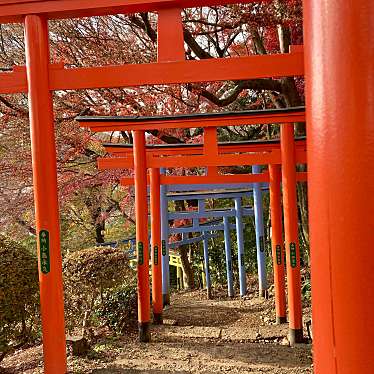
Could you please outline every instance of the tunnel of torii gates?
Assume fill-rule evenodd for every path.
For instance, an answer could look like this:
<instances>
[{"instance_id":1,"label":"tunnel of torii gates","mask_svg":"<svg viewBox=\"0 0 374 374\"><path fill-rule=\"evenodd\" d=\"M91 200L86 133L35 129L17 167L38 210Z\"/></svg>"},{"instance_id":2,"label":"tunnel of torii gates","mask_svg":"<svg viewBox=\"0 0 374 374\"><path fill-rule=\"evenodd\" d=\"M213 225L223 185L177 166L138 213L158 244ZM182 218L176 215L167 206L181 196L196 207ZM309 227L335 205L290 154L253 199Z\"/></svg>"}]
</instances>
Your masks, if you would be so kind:
<instances>
[{"instance_id":1,"label":"tunnel of torii gates","mask_svg":"<svg viewBox=\"0 0 374 374\"><path fill-rule=\"evenodd\" d=\"M232 190L205 192L182 192L173 194L169 194L164 197L166 201L162 201L163 198L160 186L151 186L151 192L156 193L160 190L160 205L169 201L197 201L197 210L169 212L165 216L163 209L156 213L156 217L151 216L151 226L154 220L160 222L161 236L161 245L162 251L161 256L155 248L158 248L157 244L151 245L153 253L151 258L155 259L158 253L161 259L162 275L162 288L157 289L157 282L154 283L152 278L152 296L155 294L165 304L170 304L169 287L170 278L169 273L168 249L169 245L168 240L169 234L181 234L182 238L190 233L199 232L203 233L203 254L204 260L205 282L208 300L211 296L211 285L209 265L208 240L209 238L208 233L223 231L225 239L225 259L227 274L228 297L233 297L234 293L230 238L230 230L236 229L238 252L238 260L240 291L241 296L244 296L246 292L246 284L244 254L243 217L255 215L253 209L242 205L242 199L251 195L251 191L247 190ZM219 199L222 198L234 200L236 208L214 209L206 209L206 199ZM192 220L192 225L180 227L169 227L169 220L182 220ZM229 217L235 217L236 225L230 224ZM261 270L261 279L267 274ZM214 220L209 220L202 222L199 220L211 218ZM155 315L155 305L153 305L153 315ZM168 235L166 237L162 236L165 231ZM263 260L261 265L266 265ZM152 267L156 263L152 261ZM259 269L265 269L259 265Z\"/></svg>"},{"instance_id":2,"label":"tunnel of torii gates","mask_svg":"<svg viewBox=\"0 0 374 374\"><path fill-rule=\"evenodd\" d=\"M307 142L313 313L314 369L317 374L368 374L373 372L374 300L374 257L372 251L374 224L370 213L374 210L374 146L374 104L373 29L374 1L318 0L304 1L304 47L292 47L290 53L185 61L181 8L251 2L251 0L85 0L77 1L55 0L2 0L0 4L0 23L23 23L25 32L26 66L14 67L12 72L0 73L0 94L27 93L29 104L36 224L39 256L48 266L39 262L41 308L45 374L66 373L66 356L56 168L56 157L52 97L52 91L172 84L301 76L306 76ZM158 14L158 63L78 68L65 68L63 64L50 64L48 21L52 19L144 12L150 11ZM135 130L135 147L144 149L144 127ZM292 127L287 121L279 121L287 137L293 136ZM135 169L145 163L138 154L135 158ZM139 184L146 185L144 175ZM291 243L286 236L286 246Z\"/></svg>"},{"instance_id":3,"label":"tunnel of torii gates","mask_svg":"<svg viewBox=\"0 0 374 374\"><path fill-rule=\"evenodd\" d=\"M258 264L259 286L266 284L265 262L262 257L264 229L263 225L262 202L262 190L268 190L268 185L239 183L231 184L219 184L182 184L160 185L161 220L162 266L162 291L164 304L169 302L169 271L167 258L170 248L177 248L181 245L203 242L203 247L205 278L202 285L207 287L207 297L209 298L211 293L210 286L208 240L218 236L217 231L223 231L224 237L227 289L229 297L233 297L234 293L230 230L235 229L236 233L238 253L238 266L242 266L240 253L244 253L243 217L255 215L256 227L256 247L258 258ZM168 207L167 201L175 201L178 200L197 201L197 210L178 211L165 213ZM184 227L171 228L168 222L177 219L186 219L191 220L193 225L188 227L193 230L202 226L202 235L190 238ZM235 207L220 209L206 209L206 199L220 199L218 198L234 199ZM242 204L242 199L248 195L254 197L255 210ZM205 226L210 225L212 221L200 223L201 218L218 218L217 225L214 221L214 230L207 231ZM168 242L169 234L182 234L182 241ZM239 280L241 295L244 295L246 287L244 275ZM229 217L235 217L235 225L230 225ZM161 175L165 173L165 169L160 169ZM127 181L122 182L126 185Z\"/></svg>"},{"instance_id":4,"label":"tunnel of torii gates","mask_svg":"<svg viewBox=\"0 0 374 374\"><path fill-rule=\"evenodd\" d=\"M187 217L192 220L196 219L196 213L204 217L221 217L224 221L223 226L220 218L192 225L177 226L176 233L181 234L181 239L176 241L169 242L165 239L165 248L163 245L162 260L162 298L165 305L169 294L171 280L169 270L170 266L175 266L177 271L177 288L183 289L183 268L179 253L169 251L178 248L183 245L187 245L203 243L203 260L201 268L202 273L201 278L203 288L207 287L207 297L210 298L210 279L209 262L208 245L209 239L213 239L218 237L218 231L224 231L226 270L228 290L228 297L234 297L234 289L232 273L231 246L230 230L238 231L237 225L230 224L226 217L236 216L241 213L242 217L254 214L253 209L243 206L239 214L235 209L220 209L191 211L168 212L167 217L161 216L161 221L166 218L166 221L173 220L178 215L182 214L184 219ZM135 268L137 264L136 243L136 237L96 244L101 247L109 246L115 248L121 243L128 246L128 253L131 266ZM153 313L157 315L155 296L153 299ZM156 295L155 286L152 284L152 295ZM188 235L191 233L200 233L200 235L191 237ZM205 193L205 198L215 194ZM205 200L199 200L199 208L204 204L200 204ZM169 228L168 234L173 232L174 228ZM153 258L158 260L158 256L155 253ZM155 323L162 322L162 315L160 315L160 320ZM241 194L247 194L250 192L246 191ZM162 204L162 195L161 197L161 206ZM149 234L149 241L151 237Z\"/></svg>"},{"instance_id":5,"label":"tunnel of torii gates","mask_svg":"<svg viewBox=\"0 0 374 374\"><path fill-rule=\"evenodd\" d=\"M212 183L224 180L228 183L236 181L257 182L269 182L270 177L261 172L259 165L269 165L273 177L279 178L278 186L280 192L280 177L275 170L276 165L282 165L282 175L287 275L289 316L289 336L292 344L303 341L303 333L301 299L300 260L298 233L298 220L296 192L296 163L306 164L305 141L300 142L301 149L295 145L293 122L304 121L304 108L290 108L278 110L267 110L153 117L104 117L84 116L75 118L84 127L89 127L93 132L112 131L133 131L134 142L133 149L114 145L106 145L106 151L113 153L120 157L99 159L99 168L134 168L134 177L127 181L135 185L136 234L138 258L138 305L139 335L141 341L150 341L150 311L149 260L148 236L147 169L150 168L150 207L152 220L151 227L152 248L161 248L161 231L160 184L168 184L166 176L160 177L160 168L185 167L183 168L206 167L207 176L183 176L172 179L172 184L184 183ZM259 121L269 123L282 123L280 131L281 142L257 142L217 143L217 126L254 124ZM204 129L204 144L153 146L153 152L147 153L145 129L193 128L200 127ZM272 236L276 242L275 246L283 247L282 222L280 199L280 193L276 192L277 203L272 209L278 214L272 226ZM254 171L258 174L234 175L219 175L218 166L242 165L255 165ZM152 277L156 290L156 295L161 295L161 258L156 260L160 265L153 268ZM156 305L156 320L160 320L162 300L154 300ZM239 276L242 280L245 276L244 266L239 266ZM245 294L244 280L241 284L241 294ZM261 293L266 291L265 284L260 284ZM276 277L281 266L276 264ZM125 185L126 179L122 178L121 183ZM145 130L138 130L139 125ZM258 264L264 263L262 258ZM265 277L260 276L260 282ZM154 250L150 253L154 256Z\"/></svg>"},{"instance_id":6,"label":"tunnel of torii gates","mask_svg":"<svg viewBox=\"0 0 374 374\"><path fill-rule=\"evenodd\" d=\"M203 208L201 199L205 196L218 197L235 197L235 212L242 212L241 192L212 192L208 195L197 191L193 196L183 192L165 199L165 186L169 184L176 186L181 185L212 189L226 185L206 184L219 181L234 186L241 182L257 182L253 184L255 214L257 257L259 280L259 291L261 296L266 296L267 289L266 270L264 254L264 237L261 184L259 182L270 182L272 222L272 248L275 279L276 319L280 322L286 322L286 311L284 287L282 216L280 186L280 174L281 152L279 140L265 141L252 141L217 143L216 128L205 128L204 144L150 145L146 146L145 160L150 169L150 175L146 175L147 184L150 185L151 219L152 290L154 319L158 322L162 319L161 282L157 277L162 277L163 304L168 304L168 268L167 249L169 224L165 217L168 199L198 199L198 213L176 213L170 217L192 218L195 227L198 223L198 219L207 215ZM289 282L290 310L290 329L292 342L302 340L300 274L294 274L301 269L296 265L297 237L291 255L290 269L296 267L295 271L289 270L289 276L294 276L294 282ZM104 149L116 158L98 158L99 169L125 169L134 168L133 145L117 144L106 144ZM260 165L253 165L253 175L220 175L214 163L221 165L222 155L235 157L237 165L251 163L270 164L269 169L272 180L267 172L261 172ZM188 156L188 166L202 166L209 162L206 176L169 176L160 174L160 167L185 164L186 156ZM240 295L244 296L246 292L244 257L244 245L241 215L235 214L237 227ZM150 320L149 289L144 289L144 295L139 294L139 301L146 309L146 321L142 320L142 312L139 313L140 340L148 340L147 327ZM93 130L103 122L120 121L127 123L135 119L130 117L120 118L77 117L83 125L90 125ZM294 143L295 155L294 164L306 164L306 142L302 139ZM148 220L147 211L136 206L136 210L142 212L143 225L147 228L147 237L138 237L142 250L148 242ZM149 274L148 260L144 259L138 269L139 282ZM249 111L236 113L247 119L259 112ZM295 172L297 180L306 181L306 172ZM134 178L124 178L120 181L122 185L134 184ZM222 113L213 117L222 121L233 114ZM198 116L200 123L212 119L211 115ZM293 333L295 324L291 321L300 321L299 333ZM174 120L179 117L162 117L162 121ZM289 224L288 227L295 226L297 235L297 214L296 221ZM146 122L156 120L152 117L142 119ZM207 248L204 248L205 260L208 260ZM228 273L228 286L230 291L231 281ZM230 268L227 262L228 258L226 249L226 268ZM196 121L196 116L187 116L192 120ZM228 211L224 220L228 225ZM157 269L158 264L162 264L162 271ZM138 193L148 193L144 188ZM216 154L209 153L216 148ZM285 213L285 221L290 219ZM206 283L209 287L208 273ZM154 161L158 167L152 167ZM149 253L146 247L143 253ZM283 139L284 151L286 144ZM295 112L287 110L288 114ZM239 154L243 159L238 160ZM162 248L161 255L158 248ZM145 281L149 285L149 278ZM208 296L210 290L207 286ZM296 184L292 187L296 190ZM287 208L289 203L285 201ZM266 113L261 111L262 116ZM228 159L227 163L233 162Z\"/></svg>"},{"instance_id":7,"label":"tunnel of torii gates","mask_svg":"<svg viewBox=\"0 0 374 374\"><path fill-rule=\"evenodd\" d=\"M233 298L234 292L230 230L236 230L238 254L238 266L242 267L239 280L240 288L240 295L244 296L246 292L246 281L244 263L241 259L244 252L243 217L250 216L255 216L256 246L258 261L259 291L261 296L266 296L267 285L265 256L263 254L265 248L264 237L262 194L263 189L268 191L269 187L258 184L249 185L244 184L238 184L170 185L160 185L160 204L161 238L162 296L161 291L158 287L159 283L152 280L153 318L157 323L162 322L162 314L161 300L164 305L170 304L169 288L170 290L169 253L170 248L177 248L182 245L198 243L202 242L204 263L203 271L205 279L203 283L207 290L207 297L211 298L211 286L209 266L208 240L218 236L217 231L223 231L224 237L226 273L228 296ZM197 210L175 211L168 211L168 201L177 201L175 200L195 201ZM233 199L236 207L216 209L206 209L206 199ZM154 253L151 261L152 267L159 265L159 246L150 244ZM192 221L192 225L169 227L169 221L186 220ZM123 243L131 242L131 261L135 260L135 238L122 240ZM242 205L242 198L254 196L254 208ZM280 308L276 318L279 323L286 322L285 309ZM182 235L181 240L169 242L169 235L178 234ZM279 300L285 300L284 284L281 284ZM110 242L108 243L100 243L99 246L116 246L119 242ZM188 233L202 233L201 235L189 238ZM230 224L229 217L235 217L235 225ZM177 192L166 194L167 187ZM200 219L215 219L200 223ZM152 193L159 189L152 187ZM151 223L155 222L155 218L151 217ZM159 274L152 269L152 273ZM282 251L278 254L283 257Z\"/></svg>"},{"instance_id":8,"label":"tunnel of torii gates","mask_svg":"<svg viewBox=\"0 0 374 374\"><path fill-rule=\"evenodd\" d=\"M162 251L161 255L162 273L162 297L161 290L157 288L157 283L152 283L152 294L156 298L163 299L163 304L169 304L169 286L168 249L170 245L175 243L168 243L169 234L182 234L182 237L189 233L198 232L204 233L202 240L203 244L204 264L207 292L208 299L211 295L211 285L209 271L209 261L208 246L209 232L223 231L225 243L225 254L227 277L228 296L233 298L234 294L231 253L230 230L236 229L238 256L240 295L245 297L246 291L246 277L244 257L243 217L254 215L257 222L256 231L256 243L258 259L259 287L261 296L265 296L267 286L263 239L262 201L256 200L255 209L242 205L242 199L253 194L246 184L247 190L230 190L207 192L183 192L164 196L161 191L160 203L166 207L167 201L186 200L198 201L197 210L170 212L164 213L166 209L161 209L159 218L156 211L156 217L151 216L151 224L161 219L161 243ZM221 199L234 199L235 208L231 208L206 210L205 199ZM181 227L169 227L169 220L186 219L192 221L192 225ZM154 260L158 254L158 244L152 246ZM196 238L186 238L179 243L193 243ZM235 225L230 224L229 217L235 217ZM214 220L201 223L199 219L207 219L214 218ZM150 188L153 193L162 188ZM153 307L153 314L157 313L155 303ZM200 185L206 187L212 185ZM152 260L152 266L156 265ZM231 184L231 188L236 186Z\"/></svg>"}]
</instances>

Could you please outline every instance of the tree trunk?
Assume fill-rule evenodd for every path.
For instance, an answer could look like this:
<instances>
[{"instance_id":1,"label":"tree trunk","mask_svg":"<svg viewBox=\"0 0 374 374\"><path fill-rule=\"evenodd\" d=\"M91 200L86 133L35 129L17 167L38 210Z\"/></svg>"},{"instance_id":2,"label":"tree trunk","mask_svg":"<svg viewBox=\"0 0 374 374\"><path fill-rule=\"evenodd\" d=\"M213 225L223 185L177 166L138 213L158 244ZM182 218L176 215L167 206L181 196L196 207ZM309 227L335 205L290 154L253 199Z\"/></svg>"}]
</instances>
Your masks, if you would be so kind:
<instances>
[{"instance_id":1,"label":"tree trunk","mask_svg":"<svg viewBox=\"0 0 374 374\"><path fill-rule=\"evenodd\" d=\"M92 213L92 220L95 230L95 235L96 243L100 244L105 243L105 220L101 217L102 215L102 210L100 206L99 205Z\"/></svg>"},{"instance_id":2,"label":"tree trunk","mask_svg":"<svg viewBox=\"0 0 374 374\"><path fill-rule=\"evenodd\" d=\"M297 185L297 193L299 202L298 206L299 210L299 217L301 224L300 231L301 229L301 235L303 242L305 248L309 249L309 227L308 204L308 192L307 183L303 182L303 183L298 182ZM307 253L304 259L306 263L305 264L309 266L309 253ZM303 165L298 168L298 171L306 171L305 165Z\"/></svg>"},{"instance_id":3,"label":"tree trunk","mask_svg":"<svg viewBox=\"0 0 374 374\"><path fill-rule=\"evenodd\" d=\"M193 268L190 261L189 260L189 246L187 245L183 245L179 247L179 252L181 257L181 261L184 274L184 283L187 289L195 289L194 274ZM176 200L175 203L175 210L178 211L183 211L185 210L185 206L184 201L180 200Z\"/></svg>"},{"instance_id":4,"label":"tree trunk","mask_svg":"<svg viewBox=\"0 0 374 374\"><path fill-rule=\"evenodd\" d=\"M95 233L96 243L100 244L105 243L105 221L95 222Z\"/></svg>"},{"instance_id":5,"label":"tree trunk","mask_svg":"<svg viewBox=\"0 0 374 374\"><path fill-rule=\"evenodd\" d=\"M188 245L184 245L179 247L179 251L180 253L182 266L184 274L184 280L185 288L190 289L195 289L194 274L193 268L189 260L189 247Z\"/></svg>"}]
</instances>

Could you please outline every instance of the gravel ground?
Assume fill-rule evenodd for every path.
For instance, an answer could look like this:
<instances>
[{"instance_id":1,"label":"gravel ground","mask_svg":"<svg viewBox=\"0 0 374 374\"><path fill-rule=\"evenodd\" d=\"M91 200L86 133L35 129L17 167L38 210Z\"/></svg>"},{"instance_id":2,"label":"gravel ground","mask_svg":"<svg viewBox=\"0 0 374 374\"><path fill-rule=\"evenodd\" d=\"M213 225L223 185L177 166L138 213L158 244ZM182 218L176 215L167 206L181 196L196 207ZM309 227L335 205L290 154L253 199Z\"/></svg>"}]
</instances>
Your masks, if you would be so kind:
<instances>
[{"instance_id":1,"label":"gravel ground","mask_svg":"<svg viewBox=\"0 0 374 374\"><path fill-rule=\"evenodd\" d=\"M104 333L86 358L68 358L69 373L100 373L104 374L115 373L137 374L200 373L213 374L225 372L247 374L265 373L278 374L312 374L311 344L302 344L293 348L289 347L287 337L287 325L277 326L274 322L274 314L273 299L265 300L256 297L252 294L245 299L227 299L224 295L224 291L216 291L213 300L206 300L202 291L176 293L172 299L172 305L166 309L164 315L167 325L152 327L152 342L147 344L138 342L136 332L131 332L127 336L113 337L108 332ZM42 346L37 346L18 351L4 360L0 369L0 373L42 374ZM306 307L306 315L310 312Z\"/></svg>"}]
</instances>

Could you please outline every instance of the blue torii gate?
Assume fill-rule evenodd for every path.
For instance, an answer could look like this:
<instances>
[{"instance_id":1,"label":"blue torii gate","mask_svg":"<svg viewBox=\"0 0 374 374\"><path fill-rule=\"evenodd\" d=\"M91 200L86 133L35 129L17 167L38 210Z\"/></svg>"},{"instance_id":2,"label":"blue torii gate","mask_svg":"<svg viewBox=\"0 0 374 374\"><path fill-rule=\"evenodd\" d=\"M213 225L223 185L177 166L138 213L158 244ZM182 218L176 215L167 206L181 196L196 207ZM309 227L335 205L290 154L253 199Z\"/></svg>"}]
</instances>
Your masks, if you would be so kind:
<instances>
[{"instance_id":1,"label":"blue torii gate","mask_svg":"<svg viewBox=\"0 0 374 374\"><path fill-rule=\"evenodd\" d=\"M209 265L208 240L214 236L213 232L227 230L229 238L231 229L237 229L236 225L229 224L227 219L226 224L222 224L221 219L217 220L209 221L200 224L175 228L170 228L169 232L172 234L179 233L186 234L194 232L202 232L201 238L203 242L204 263L205 277L205 282L209 299L211 295L211 283ZM225 253L227 274L228 294L232 298L234 295L234 289L232 279L232 269L231 248L225 245ZM181 240L179 244L187 244L187 240ZM229 244L230 242L225 240L225 243ZM243 281L241 278L240 283L241 285ZM218 210L215 212L223 212ZM180 212L183 214L188 212Z\"/></svg>"},{"instance_id":2,"label":"blue torii gate","mask_svg":"<svg viewBox=\"0 0 374 374\"><path fill-rule=\"evenodd\" d=\"M209 192L198 192L195 190L201 190L227 188L228 184L216 184L214 185L197 185L161 186L161 210L162 244L163 288L163 292L164 302L167 304L169 300L169 269L168 246L168 238L170 233L183 233L200 231L205 233L211 231L211 229L224 231L225 243L225 251L227 275L228 293L231 298L234 294L232 278L232 271L231 250L229 217L236 217L236 225L231 228L236 228L237 232L239 276L240 282L240 296L246 295L246 277L244 259L243 216L254 214L256 223L262 224L258 229L256 224L256 240L260 291L260 295L265 296L267 287L266 274L266 266L265 259L262 208L262 193L260 184L256 184L258 187L257 198L254 203L257 209L253 210L242 206L242 197L253 193L248 188L255 187L247 184L240 184L230 185L230 187L244 187L248 190ZM175 213L168 212L167 203L171 200L198 200L198 211L174 212ZM230 198L235 200L235 209L206 210L204 200L210 198ZM176 228L169 229L169 219L191 219L193 223L192 227ZM206 272L206 280L207 288L210 284L209 266L208 245L208 239L203 237L204 249L204 257ZM199 218L213 218L223 218L223 224L217 225L210 227L205 224L199 224ZM179 191L185 192L170 195L166 195L168 191ZM193 190L194 192L186 193Z\"/></svg>"},{"instance_id":3,"label":"blue torii gate","mask_svg":"<svg viewBox=\"0 0 374 374\"><path fill-rule=\"evenodd\" d=\"M214 231L224 231L225 252L228 294L230 298L234 296L232 268L231 243L230 230L236 228L237 236L240 296L244 296L246 292L246 278L244 253L243 216L255 216L257 260L259 284L259 292L261 296L266 297L267 293L265 246L263 221L262 190L268 189L267 184L256 183L250 184L239 183L230 185L231 188L236 188L241 190L227 190L228 184L176 185L161 185L161 219L162 241L162 284L164 303L169 304L170 277L169 264L169 248L203 241L204 255L204 263L207 291L210 296L210 279L209 264L208 241ZM198 200L198 211L169 212L167 207L170 200ZM234 199L235 208L212 210L207 210L205 206L205 199L216 199L223 198ZM169 228L169 221L175 219L189 219L193 221L193 225L179 228ZM253 195L254 199L254 209L242 206L242 197ZM181 233L183 237L181 241L169 243L169 234ZM202 224L198 223L201 218L223 218L223 225L219 220ZM188 239L185 235L193 232L203 232L201 236ZM229 225L229 217L235 217L236 225ZM253 166L253 173L260 173L260 167ZM213 190L216 192L206 192L206 190Z\"/></svg>"}]
</instances>

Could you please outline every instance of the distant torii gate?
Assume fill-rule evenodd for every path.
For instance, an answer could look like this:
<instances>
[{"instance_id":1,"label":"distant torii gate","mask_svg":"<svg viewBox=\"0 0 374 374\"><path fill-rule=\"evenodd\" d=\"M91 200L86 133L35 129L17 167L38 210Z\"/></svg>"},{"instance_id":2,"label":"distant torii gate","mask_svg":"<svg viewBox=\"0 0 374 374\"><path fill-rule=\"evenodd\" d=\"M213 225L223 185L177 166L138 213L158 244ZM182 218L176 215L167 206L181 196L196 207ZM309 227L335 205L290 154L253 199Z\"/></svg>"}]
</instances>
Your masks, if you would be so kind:
<instances>
[{"instance_id":1,"label":"distant torii gate","mask_svg":"<svg viewBox=\"0 0 374 374\"><path fill-rule=\"evenodd\" d=\"M249 215L253 216L254 212L252 208L242 206L242 198L251 195L249 190L227 191L208 192L184 193L179 193L166 196L168 201L184 200L198 200L198 210L194 211L176 212L168 214L168 219L192 219L192 225L189 229L183 228L173 228L169 229L169 233L183 233L199 231L206 232L212 231L211 229L223 231L225 239L225 252L227 276L228 293L231 298L234 294L232 275L232 266L230 242L230 233L231 226L229 222L229 217L236 217L236 229L238 252L238 266L239 272L240 294L243 297L246 293L246 275L244 257L243 217ZM216 210L205 210L205 199L217 199L222 198L233 199L235 202L235 208ZM211 286L209 268L208 242L204 237L204 262L205 266L207 291L208 299L211 295ZM212 227L206 227L206 224L200 224L200 218L218 218L219 222ZM266 287L266 281L259 277L259 285ZM263 261L258 263L259 269L265 268L265 262ZM163 266L163 273L168 271L167 266ZM162 263L167 265L167 259ZM223 218L223 223L219 221Z\"/></svg>"}]
</instances>

